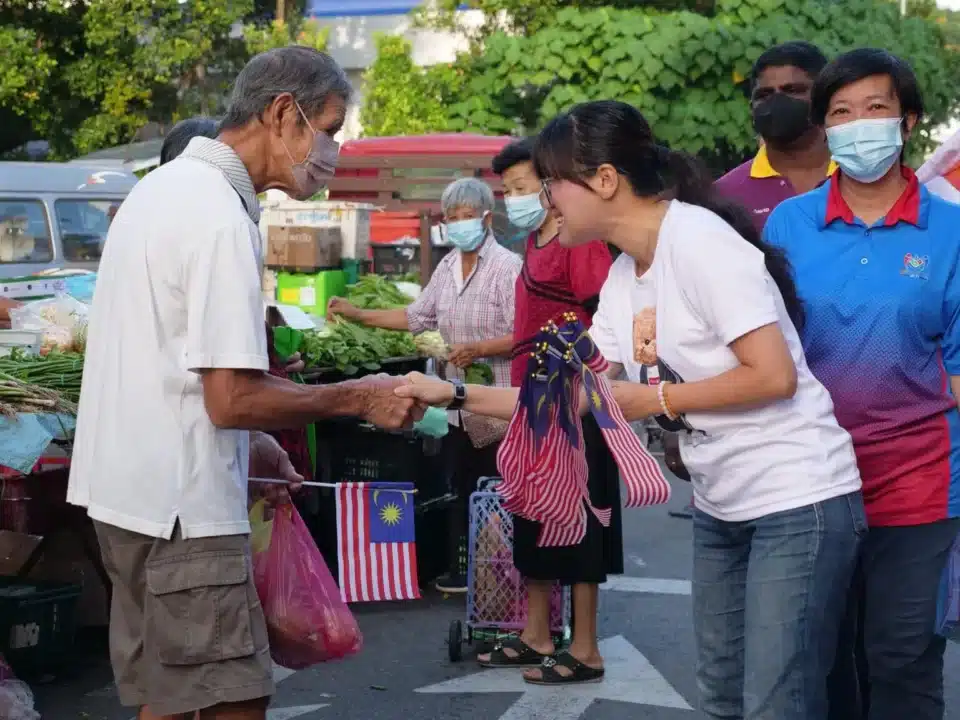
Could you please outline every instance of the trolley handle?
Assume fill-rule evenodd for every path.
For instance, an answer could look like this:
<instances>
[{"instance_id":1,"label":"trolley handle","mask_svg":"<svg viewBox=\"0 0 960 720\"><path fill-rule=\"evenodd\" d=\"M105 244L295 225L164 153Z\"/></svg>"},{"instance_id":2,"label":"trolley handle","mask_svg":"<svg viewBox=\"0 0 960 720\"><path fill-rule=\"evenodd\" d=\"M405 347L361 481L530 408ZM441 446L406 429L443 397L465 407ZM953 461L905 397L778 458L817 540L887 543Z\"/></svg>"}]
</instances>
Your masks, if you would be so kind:
<instances>
[{"instance_id":1,"label":"trolley handle","mask_svg":"<svg viewBox=\"0 0 960 720\"><path fill-rule=\"evenodd\" d=\"M482 477L478 479L477 488L479 492L491 491L503 481L502 477L496 476L491 477Z\"/></svg>"}]
</instances>

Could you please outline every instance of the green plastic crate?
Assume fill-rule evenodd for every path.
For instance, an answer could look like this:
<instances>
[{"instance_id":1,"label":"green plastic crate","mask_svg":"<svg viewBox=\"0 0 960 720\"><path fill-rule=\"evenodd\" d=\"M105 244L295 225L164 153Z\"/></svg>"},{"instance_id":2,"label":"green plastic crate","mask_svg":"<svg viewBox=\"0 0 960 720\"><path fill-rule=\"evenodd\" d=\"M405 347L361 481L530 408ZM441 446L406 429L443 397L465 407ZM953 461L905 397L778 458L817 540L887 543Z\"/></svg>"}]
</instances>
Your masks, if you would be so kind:
<instances>
[{"instance_id":1,"label":"green plastic crate","mask_svg":"<svg viewBox=\"0 0 960 720\"><path fill-rule=\"evenodd\" d=\"M330 297L344 295L347 286L346 275L343 270L326 270L311 274L304 274L281 272L277 273L277 301L282 304L298 306L306 312L316 315L324 316Z\"/></svg>"},{"instance_id":2,"label":"green plastic crate","mask_svg":"<svg viewBox=\"0 0 960 720\"><path fill-rule=\"evenodd\" d=\"M26 579L0 576L0 651L16 674L28 677L43 673L64 665L69 660L73 650L77 620L77 606L82 587L75 584L36 582Z\"/></svg>"}]
</instances>

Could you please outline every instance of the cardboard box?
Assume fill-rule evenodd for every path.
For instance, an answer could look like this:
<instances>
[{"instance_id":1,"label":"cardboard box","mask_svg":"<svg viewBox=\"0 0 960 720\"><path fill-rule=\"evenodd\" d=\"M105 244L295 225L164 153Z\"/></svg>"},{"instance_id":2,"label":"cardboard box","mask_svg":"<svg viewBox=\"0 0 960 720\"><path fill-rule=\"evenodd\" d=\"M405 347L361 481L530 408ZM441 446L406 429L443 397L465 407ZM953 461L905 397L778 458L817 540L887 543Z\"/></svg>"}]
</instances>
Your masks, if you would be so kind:
<instances>
[{"instance_id":1,"label":"cardboard box","mask_svg":"<svg viewBox=\"0 0 960 720\"><path fill-rule=\"evenodd\" d=\"M342 235L339 227L279 226L271 226L269 230L265 266L277 268L291 268L305 271L339 267L342 253Z\"/></svg>"}]
</instances>

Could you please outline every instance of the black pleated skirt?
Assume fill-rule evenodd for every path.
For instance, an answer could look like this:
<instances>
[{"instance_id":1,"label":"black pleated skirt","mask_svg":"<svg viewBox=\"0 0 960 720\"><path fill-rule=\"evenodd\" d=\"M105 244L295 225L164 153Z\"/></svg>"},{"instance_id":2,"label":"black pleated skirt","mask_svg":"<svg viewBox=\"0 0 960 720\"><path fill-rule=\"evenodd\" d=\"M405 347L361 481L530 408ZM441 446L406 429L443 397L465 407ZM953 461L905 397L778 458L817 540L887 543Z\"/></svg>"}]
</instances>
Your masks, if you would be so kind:
<instances>
[{"instance_id":1,"label":"black pleated skirt","mask_svg":"<svg viewBox=\"0 0 960 720\"><path fill-rule=\"evenodd\" d=\"M535 580L559 582L564 585L583 583L604 583L609 574L622 574L624 569L619 471L613 458L592 415L582 418L588 469L588 487L592 504L599 509L612 508L610 527L603 527L592 513L588 513L587 533L579 545L551 548L536 547L541 524L514 515L514 565L522 576Z\"/></svg>"}]
</instances>

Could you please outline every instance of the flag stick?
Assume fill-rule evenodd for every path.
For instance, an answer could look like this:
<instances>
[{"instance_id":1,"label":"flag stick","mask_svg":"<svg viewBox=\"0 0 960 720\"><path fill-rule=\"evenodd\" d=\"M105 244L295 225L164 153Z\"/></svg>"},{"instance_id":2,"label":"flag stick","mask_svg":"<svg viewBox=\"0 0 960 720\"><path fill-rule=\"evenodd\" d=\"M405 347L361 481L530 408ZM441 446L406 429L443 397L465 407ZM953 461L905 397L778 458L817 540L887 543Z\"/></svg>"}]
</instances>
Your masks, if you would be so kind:
<instances>
[{"instance_id":1,"label":"flag stick","mask_svg":"<svg viewBox=\"0 0 960 720\"><path fill-rule=\"evenodd\" d=\"M290 482L282 479L260 478L250 477L248 481L266 484L283 485L290 485ZM336 483L326 483L310 481L302 481L300 485L311 487L335 488L339 485ZM405 490L378 487L373 489L382 492L391 492L405 494L417 494L418 489Z\"/></svg>"}]
</instances>

